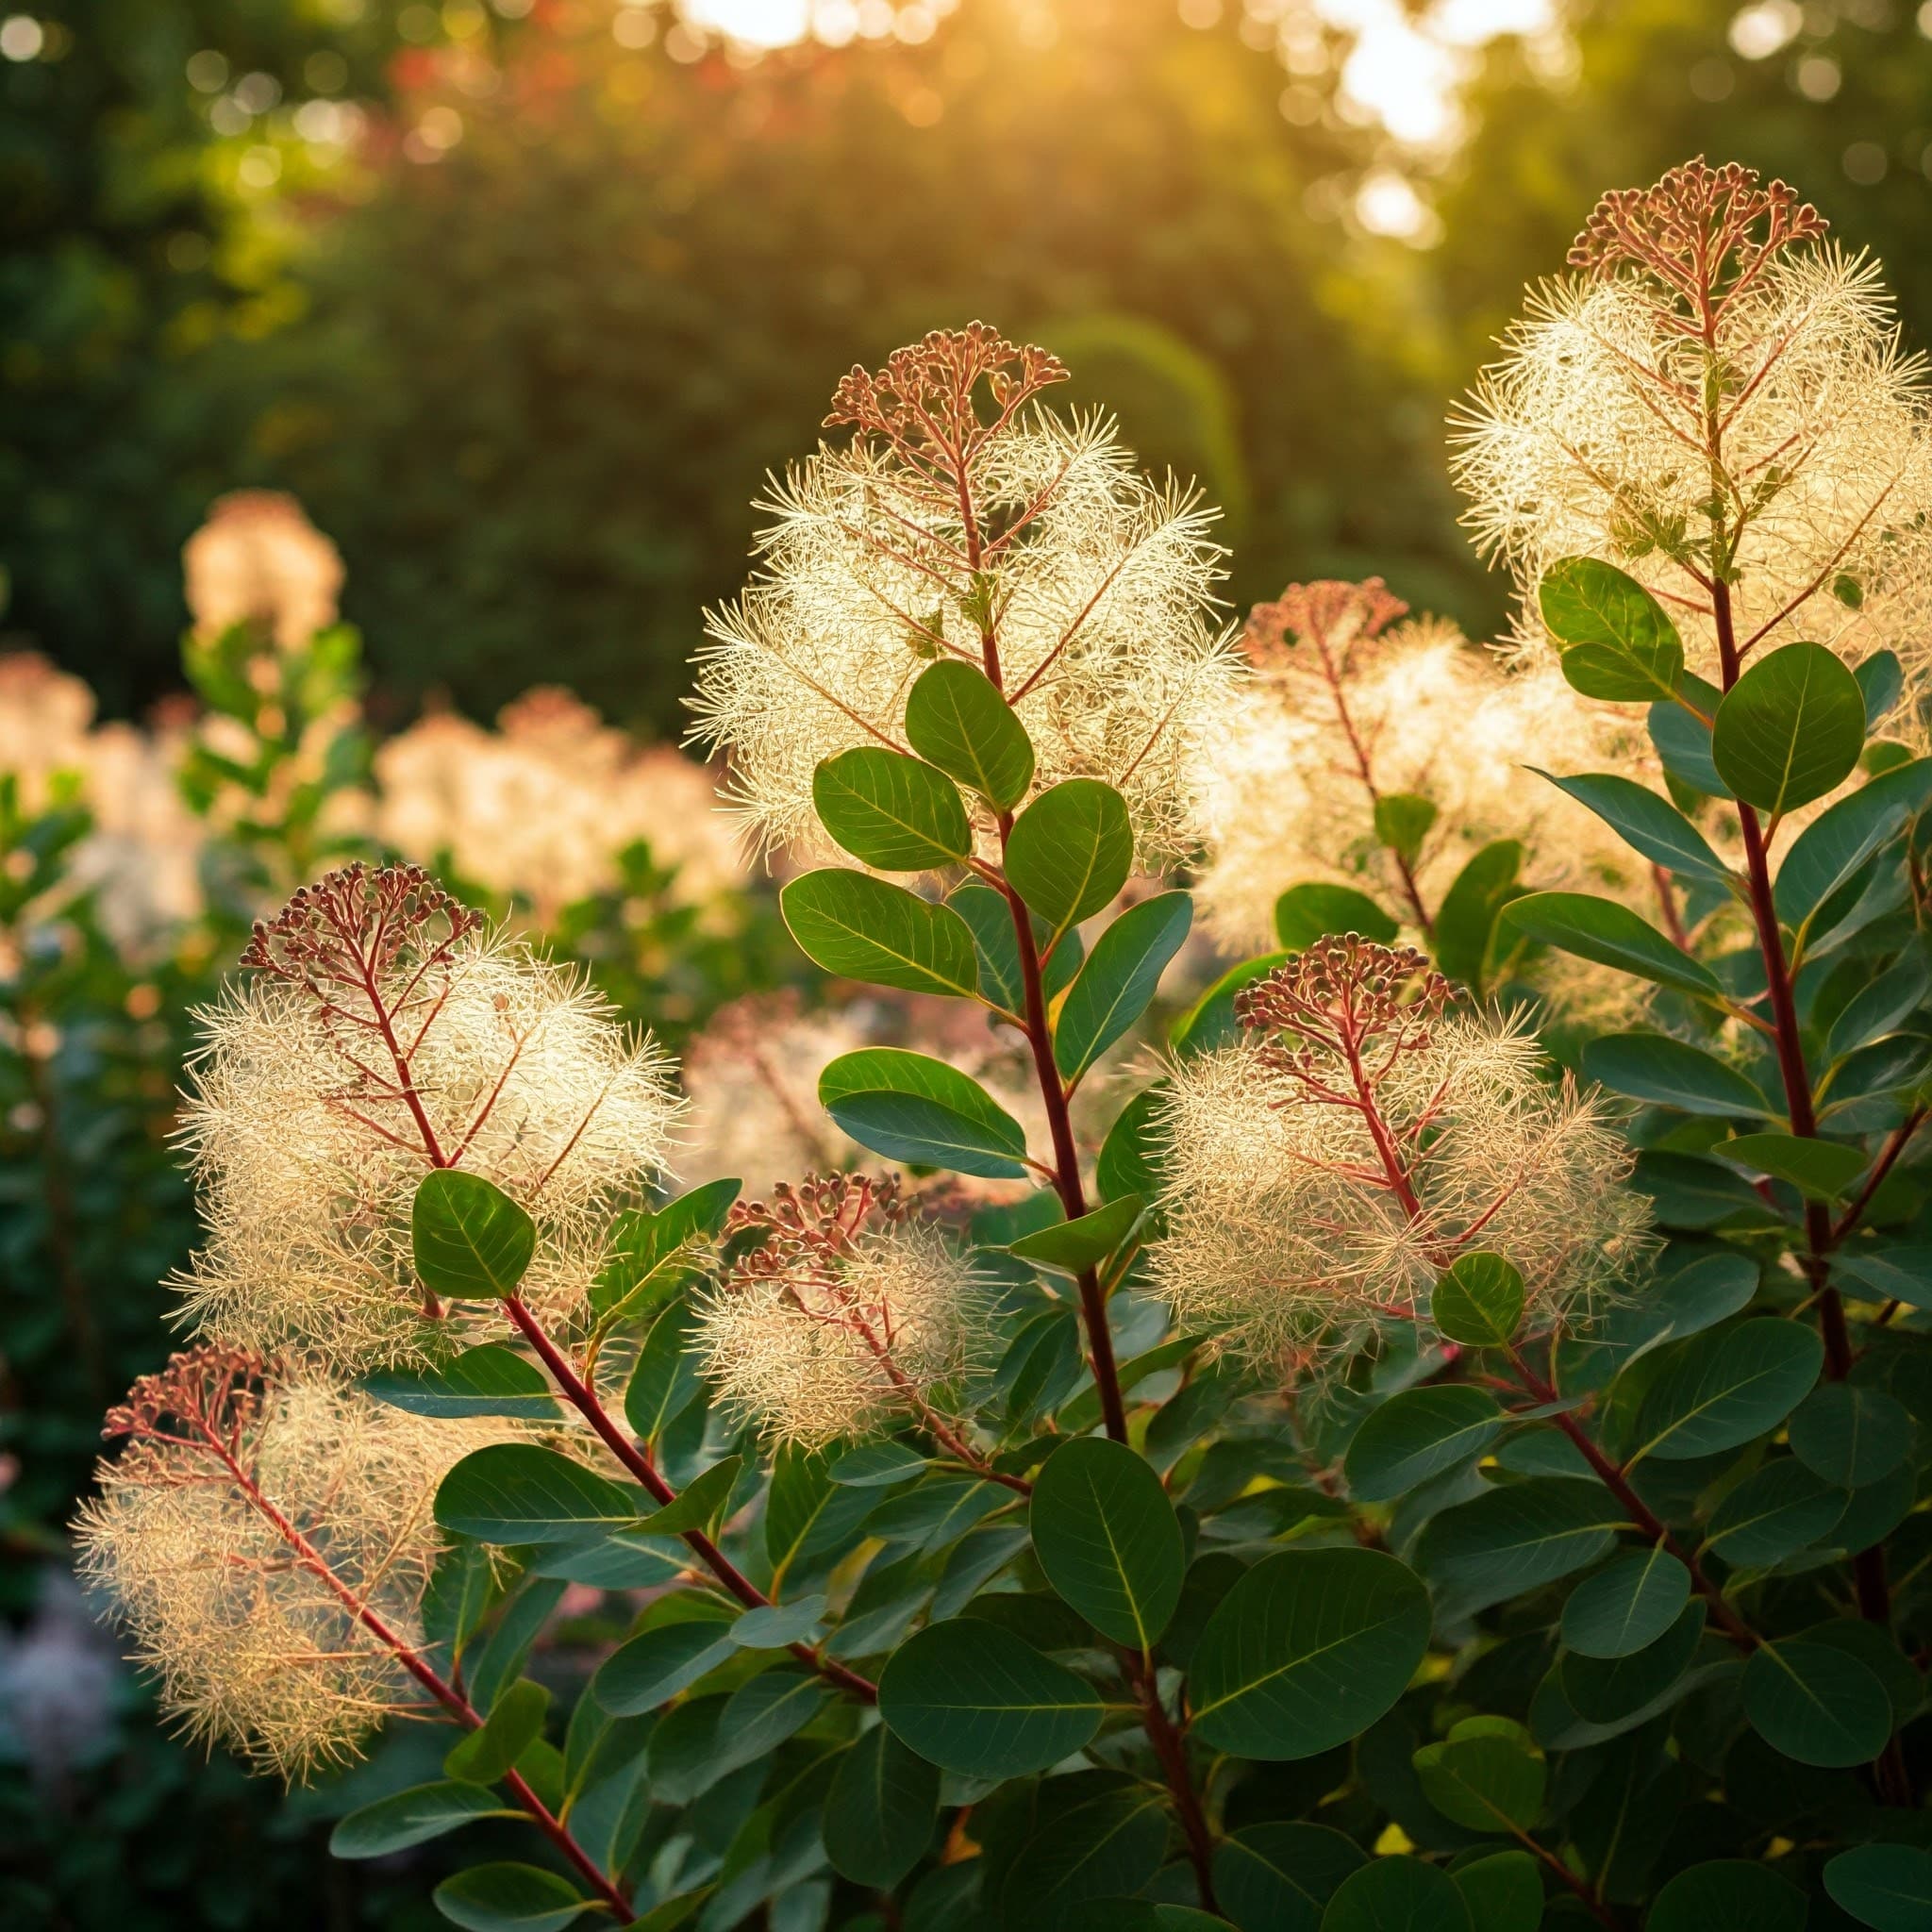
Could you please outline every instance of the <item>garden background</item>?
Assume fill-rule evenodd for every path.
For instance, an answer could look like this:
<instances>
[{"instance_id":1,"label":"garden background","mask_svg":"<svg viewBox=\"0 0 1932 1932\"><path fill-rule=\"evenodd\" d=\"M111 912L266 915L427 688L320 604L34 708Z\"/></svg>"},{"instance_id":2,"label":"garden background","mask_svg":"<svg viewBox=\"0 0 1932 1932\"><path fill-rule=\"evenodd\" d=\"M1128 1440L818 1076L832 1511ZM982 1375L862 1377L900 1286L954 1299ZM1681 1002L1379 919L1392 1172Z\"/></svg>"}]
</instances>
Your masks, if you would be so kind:
<instances>
[{"instance_id":1,"label":"garden background","mask_svg":"<svg viewBox=\"0 0 1932 1932\"><path fill-rule=\"evenodd\" d=\"M1224 509L1238 608L1294 579L1381 574L1409 601L1490 635L1505 606L1455 525L1442 422L1531 278L1555 264L1599 192L1701 151L1795 180L1848 244L1884 257L1910 343L1932 342L1932 270L1922 243L1932 175L1932 12L1889 0L1544 4L1544 0L693 0L687 12L625 0L224 0L36 5L0 20L0 652L38 652L93 689L106 719L181 716L184 543L220 494L245 486L291 491L342 555L341 614L361 635L308 664L309 717L341 758L303 784L351 791L376 741L448 708L486 722L532 685L564 683L642 741L675 739L700 612L742 579L757 478L809 441L836 375L932 326L979 315L1069 359L1080 402L1108 400L1143 459L1196 475ZM158 959L100 935L43 960L23 938L49 844L7 805L7 1033L0 1041L0 1912L26 1925L406 1925L437 1924L419 1879L328 1860L326 1821L403 1774L381 1764L293 1802L157 1734L135 1684L58 1589L64 1524L93 1449L101 1401L166 1349L158 1278L187 1253L192 1210L165 1139L190 1003L207 994L263 883L304 874L326 836L325 798L276 787L315 740L264 711L208 648L188 655L202 707L242 735L210 741L206 784L251 794L207 847L192 935ZM797 975L761 890L731 883L727 914L689 890L700 858L630 841L611 881L519 914L591 962L616 1002L680 1044L729 1000ZM479 880L478 896L508 910L519 882Z\"/></svg>"}]
</instances>

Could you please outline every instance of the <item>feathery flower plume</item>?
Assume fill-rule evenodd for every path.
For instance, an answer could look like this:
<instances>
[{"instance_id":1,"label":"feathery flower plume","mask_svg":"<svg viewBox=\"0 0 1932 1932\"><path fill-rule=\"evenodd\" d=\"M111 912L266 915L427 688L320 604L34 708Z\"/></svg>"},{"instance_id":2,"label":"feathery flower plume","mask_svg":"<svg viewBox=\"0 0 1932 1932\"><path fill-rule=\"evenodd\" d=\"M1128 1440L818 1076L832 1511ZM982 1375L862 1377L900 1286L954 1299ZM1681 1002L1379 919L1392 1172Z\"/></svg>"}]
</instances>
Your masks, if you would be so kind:
<instances>
[{"instance_id":1,"label":"feathery flower plume","mask_svg":"<svg viewBox=\"0 0 1932 1932\"><path fill-rule=\"evenodd\" d=\"M453 1312L467 1325L490 1319L496 1305L447 1311L413 1278L409 1220L416 1185L432 1167L460 1166L492 1180L534 1216L540 1239L523 1297L551 1323L568 1323L594 1276L609 1210L642 1189L661 1164L675 1109L659 1055L616 1024L584 979L484 932L481 921L414 866L372 871L358 863L299 891L274 922L258 923L242 963L251 975L201 1015L204 1037L181 1132L192 1155L209 1240L181 1277L184 1321L258 1352L310 1348L343 1369L422 1358L447 1348Z\"/></svg>"},{"instance_id":2,"label":"feathery flower plume","mask_svg":"<svg viewBox=\"0 0 1932 1932\"><path fill-rule=\"evenodd\" d=\"M225 1744L293 1782L358 1756L361 1742L389 1714L410 1707L409 1681L397 1651L421 1647L421 1601L441 1545L431 1508L438 1481L460 1457L505 1433L501 1423L425 1421L305 1373L281 1377L242 1351L202 1346L137 1382L125 1404L108 1414L106 1434L129 1439L124 1453L99 1466L101 1491L77 1521L82 1577L108 1594L142 1663L158 1677L162 1707L192 1738Z\"/></svg>"},{"instance_id":3,"label":"feathery flower plume","mask_svg":"<svg viewBox=\"0 0 1932 1932\"><path fill-rule=\"evenodd\" d=\"M1436 1277L1462 1253L1483 1248L1504 1254L1524 1276L1530 1322L1545 1330L1561 1326L1641 1258L1648 1208L1624 1183L1631 1158L1596 1095L1548 1080L1549 1062L1535 1040L1514 1018L1451 1011L1452 988L1418 953L1349 937L1326 938L1243 992L1237 1007L1247 1036L1233 1045L1173 1065L1163 1110L1169 1236L1151 1252L1153 1281L1185 1324L1223 1326L1227 1346L1296 1371L1342 1358L1391 1322L1423 1320Z\"/></svg>"},{"instance_id":4,"label":"feathery flower plume","mask_svg":"<svg viewBox=\"0 0 1932 1932\"><path fill-rule=\"evenodd\" d=\"M334 624L345 569L335 544L313 525L298 501L285 492L246 489L219 497L183 549L185 593L196 633L209 639L241 623L258 624L281 650L293 651Z\"/></svg>"},{"instance_id":5,"label":"feathery flower plume","mask_svg":"<svg viewBox=\"0 0 1932 1932\"><path fill-rule=\"evenodd\" d=\"M981 1326L984 1298L971 1265L932 1224L914 1218L899 1197L897 1180L839 1174L775 1188L770 1201L739 1205L728 1220L726 1235L762 1231L764 1237L698 1307L694 1343L708 1375L727 1406L758 1422L772 1441L814 1445L872 1430L894 1419L918 1420L950 1447L958 1441L937 1409L938 1391L970 1368Z\"/></svg>"},{"instance_id":6,"label":"feathery flower plume","mask_svg":"<svg viewBox=\"0 0 1932 1932\"><path fill-rule=\"evenodd\" d=\"M1034 400L1068 372L1044 349L1016 346L981 323L898 350L877 375L856 368L840 383L826 425L856 430L849 446L825 446L773 487L756 576L736 604L710 614L694 704L697 736L731 755L734 808L761 845L819 849L812 775L823 758L866 743L903 748L907 691L930 661L953 657L984 670L1013 705L1036 746L1040 786L1075 775L1102 778L1124 792L1147 868L1190 851L1197 839L1194 756L1239 671L1225 635L1209 619L1223 552L1208 536L1211 515L1192 491L1142 477L1104 417L1061 418Z\"/></svg>"},{"instance_id":7,"label":"feathery flower plume","mask_svg":"<svg viewBox=\"0 0 1932 1932\"><path fill-rule=\"evenodd\" d=\"M1906 355L1876 263L1824 244L1824 220L1787 186L1735 164L1714 169L1700 159L1671 170L1653 188L1607 194L1570 254L1577 275L1540 287L1456 424L1455 469L1479 548L1515 568L1527 587L1557 558L1584 554L1612 562L1650 587L1676 618L1698 670L1719 669L1718 587L1727 588L1736 653L1800 638L1828 642L1853 661L1887 644L1923 674L1932 475L1924 361Z\"/></svg>"},{"instance_id":8,"label":"feathery flower plume","mask_svg":"<svg viewBox=\"0 0 1932 1932\"><path fill-rule=\"evenodd\" d=\"M528 901L540 924L548 924L561 908L616 885L621 877L620 856L633 842L646 841L657 865L676 867L675 892L682 903L704 906L743 884L744 871L708 771L668 746L640 750L626 734L604 724L597 712L559 688L533 689L500 712L495 734L456 714L432 714L381 746L374 762L381 791L375 824L382 839L425 865L446 860L464 879Z\"/></svg>"},{"instance_id":9,"label":"feathery flower plume","mask_svg":"<svg viewBox=\"0 0 1932 1932\"><path fill-rule=\"evenodd\" d=\"M1642 734L1613 712L1579 708L1553 663L1507 670L1441 619L1405 620L1408 608L1374 577L1359 584L1329 580L1290 586L1279 600L1254 608L1243 641L1257 674L1205 752L1210 838L1197 890L1208 930L1229 950L1251 953L1274 944L1274 907L1282 891L1307 880L1366 887L1407 924L1426 933L1456 874L1481 846L1501 837L1524 839L1545 877L1641 899L1652 890L1647 873L1594 815L1523 767L1527 758L1559 773L1581 768L1641 771ZM1393 794L1418 794L1437 805L1439 817L1413 861L1397 856L1376 836L1375 808Z\"/></svg>"}]
</instances>

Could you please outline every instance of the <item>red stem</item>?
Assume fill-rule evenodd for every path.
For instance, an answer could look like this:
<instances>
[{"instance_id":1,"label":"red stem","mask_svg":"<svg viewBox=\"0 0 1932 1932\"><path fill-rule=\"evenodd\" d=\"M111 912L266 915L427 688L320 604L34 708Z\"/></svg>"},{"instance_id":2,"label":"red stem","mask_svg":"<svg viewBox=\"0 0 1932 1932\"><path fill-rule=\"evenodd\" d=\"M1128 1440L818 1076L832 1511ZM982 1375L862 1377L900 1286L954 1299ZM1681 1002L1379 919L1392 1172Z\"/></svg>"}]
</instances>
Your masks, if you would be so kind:
<instances>
[{"instance_id":1,"label":"red stem","mask_svg":"<svg viewBox=\"0 0 1932 1932\"><path fill-rule=\"evenodd\" d=\"M1041 964L1028 909L1017 892L1002 879L1016 934L1024 996L1026 1035L1034 1061L1054 1149L1054 1183L1068 1221L1080 1219L1088 1212L1065 1091L1054 1057L1052 1031L1047 1018ZM1094 1267L1080 1272L1078 1285L1091 1368L1108 1435L1118 1442L1127 1441L1127 1426L1108 1322L1107 1301ZM1000 821L1003 844L1012 821L1005 813Z\"/></svg>"},{"instance_id":2,"label":"red stem","mask_svg":"<svg viewBox=\"0 0 1932 1932\"><path fill-rule=\"evenodd\" d=\"M505 1307L560 1390L628 1471L663 1507L676 1500L676 1492L663 1478L643 1451L612 1420L594 1391L553 1341L520 1296L506 1297ZM365 984L381 1032L394 1058L399 1080L422 1135L425 1150L433 1167L447 1164L433 1129L417 1098L408 1058L396 1038L387 1006L383 1003L372 971L364 966ZM682 1539L712 1574L746 1608L768 1607L772 1601L753 1585L706 1534L688 1530ZM831 1659L820 1657L808 1645L797 1641L788 1646L795 1657L831 1682L868 1704L876 1702L876 1688L871 1681Z\"/></svg>"},{"instance_id":3,"label":"red stem","mask_svg":"<svg viewBox=\"0 0 1932 1932\"><path fill-rule=\"evenodd\" d=\"M1158 1759L1185 1837L1204 1910L1219 1914L1212 1880L1213 1840L1209 1826L1190 1776L1183 1736L1168 1716L1160 1699L1155 1669L1150 1660L1128 1654L1125 1661L1126 1673L1139 1696L1143 1725Z\"/></svg>"},{"instance_id":4,"label":"red stem","mask_svg":"<svg viewBox=\"0 0 1932 1932\"><path fill-rule=\"evenodd\" d=\"M1737 805L1747 864L1750 898L1767 979L1778 1060L1793 1135L1816 1139L1817 1124L1810 1079L1805 1061L1789 966L1777 918L1766 842L1754 808L1740 799ZM1854 1360L1841 1298L1829 1280L1828 1257L1835 1241L1852 1231L1852 1217L1835 1230L1824 1203L1806 1203L1806 1271L1814 1290L1828 1379L1840 1382L1849 1375ZM1851 1558L1860 1616L1882 1628L1891 1628L1890 1600L1882 1550L1875 1546ZM1728 585L1720 578L1712 587L1712 603L1724 689L1728 691L1737 681L1740 664ZM1874 1770L1881 1793L1895 1803L1911 1803L1910 1785L1894 1738Z\"/></svg>"},{"instance_id":5,"label":"red stem","mask_svg":"<svg viewBox=\"0 0 1932 1932\"><path fill-rule=\"evenodd\" d=\"M504 1304L511 1320L527 1340L558 1388L622 1464L662 1507L675 1501L678 1494L657 1469L646 1452L618 1426L594 1391L558 1348L521 1297L511 1296ZM695 1529L680 1533L685 1542L725 1589L748 1608L770 1607L772 1600L752 1584L708 1536ZM876 1687L870 1680L800 1641L786 1646L795 1657L845 1691L867 1704L876 1703Z\"/></svg>"},{"instance_id":6,"label":"red stem","mask_svg":"<svg viewBox=\"0 0 1932 1932\"><path fill-rule=\"evenodd\" d=\"M1598 1477L1631 1516L1634 1524L1655 1543L1659 1541L1687 1570L1696 1590L1707 1599L1714 1620L1739 1647L1749 1653L1762 1641L1740 1619L1716 1584L1704 1573L1694 1554L1684 1549L1668 1526L1641 1501L1621 1468L1607 1457L1570 1411L1559 1409L1551 1419L1571 1441ZM1535 1373L1512 1346L1506 1351L1522 1386L1541 1403L1549 1404L1559 1400L1557 1390Z\"/></svg>"},{"instance_id":7,"label":"red stem","mask_svg":"<svg viewBox=\"0 0 1932 1932\"><path fill-rule=\"evenodd\" d=\"M292 1548L300 1563L326 1584L341 1603L456 1721L473 1730L481 1728L486 1721L474 1706L337 1575L322 1555L266 1495L218 1435L208 1429L207 1440L243 1493ZM621 1924L634 1918L632 1904L620 1887L608 1877L513 1768L506 1772L501 1780L538 1828L617 1914Z\"/></svg>"}]
</instances>

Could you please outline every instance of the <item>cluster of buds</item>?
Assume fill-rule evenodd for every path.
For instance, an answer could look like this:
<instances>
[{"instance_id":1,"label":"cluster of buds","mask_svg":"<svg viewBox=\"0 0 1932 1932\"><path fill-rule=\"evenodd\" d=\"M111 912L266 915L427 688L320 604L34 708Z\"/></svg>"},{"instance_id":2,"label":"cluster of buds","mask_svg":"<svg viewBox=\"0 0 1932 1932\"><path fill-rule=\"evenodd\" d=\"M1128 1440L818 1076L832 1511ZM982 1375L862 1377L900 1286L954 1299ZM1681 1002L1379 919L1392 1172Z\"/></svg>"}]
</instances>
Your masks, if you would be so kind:
<instances>
[{"instance_id":1,"label":"cluster of buds","mask_svg":"<svg viewBox=\"0 0 1932 1932\"><path fill-rule=\"evenodd\" d=\"M1253 1033L1284 1037L1264 1040L1261 1056L1269 1066L1310 1079L1320 1063L1341 1057L1379 1060L1386 1070L1400 1054L1424 1052L1432 1045L1432 1024L1456 996L1452 983L1415 948L1384 946L1353 934L1328 936L1237 994L1234 1006L1239 1022Z\"/></svg>"}]
</instances>

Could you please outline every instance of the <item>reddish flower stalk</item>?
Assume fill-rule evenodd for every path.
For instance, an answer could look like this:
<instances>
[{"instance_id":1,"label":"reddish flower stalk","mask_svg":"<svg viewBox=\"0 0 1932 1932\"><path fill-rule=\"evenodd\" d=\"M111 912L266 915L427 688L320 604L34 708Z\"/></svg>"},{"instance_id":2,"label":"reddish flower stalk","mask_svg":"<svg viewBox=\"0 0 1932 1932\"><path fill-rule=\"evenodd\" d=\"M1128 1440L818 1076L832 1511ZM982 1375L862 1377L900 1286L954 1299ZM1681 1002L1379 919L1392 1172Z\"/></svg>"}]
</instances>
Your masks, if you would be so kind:
<instances>
[{"instance_id":1,"label":"reddish flower stalk","mask_svg":"<svg viewBox=\"0 0 1932 1932\"><path fill-rule=\"evenodd\" d=\"M855 1287L854 1264L862 1260L860 1239L872 1227L902 1227L911 1219L896 1176L882 1181L866 1174L839 1174L808 1177L800 1186L780 1183L770 1200L738 1204L727 1216L726 1235L758 1234L759 1243L740 1258L724 1292L728 1299L734 1284L775 1283L783 1304L808 1322L856 1339L911 1413L948 1455L982 1477L1024 1494L1031 1493L1030 1482L994 1468L934 1407L918 1378L904 1367L898 1352L903 1311L888 1297L863 1293Z\"/></svg>"},{"instance_id":2,"label":"reddish flower stalk","mask_svg":"<svg viewBox=\"0 0 1932 1932\"><path fill-rule=\"evenodd\" d=\"M442 1146L417 1091L409 1061L433 1023L441 1001L433 1000L411 1039L405 1013L429 975L446 965L457 943L481 925L481 916L458 904L418 867L385 868L372 874L357 864L298 892L275 921L258 924L241 963L308 989L333 1019L376 1032L392 1057L393 1092L405 1099L430 1167L458 1166L475 1128L451 1152ZM510 1296L504 1308L565 1396L621 1463L663 1507L677 1497L644 1450L611 1417L590 1380L576 1369L521 1296ZM721 1584L746 1607L767 1607L771 1600L743 1575L709 1537L696 1530L684 1533L685 1543ZM875 1702L875 1688L868 1679L796 1642L791 1653L828 1680L865 1702ZM401 966L410 969L399 996L386 993L383 980Z\"/></svg>"},{"instance_id":3,"label":"reddish flower stalk","mask_svg":"<svg viewBox=\"0 0 1932 1932\"><path fill-rule=\"evenodd\" d=\"M1313 653L1316 677L1324 690L1349 750L1355 773L1374 809L1384 798L1373 766L1373 745L1359 728L1347 698L1347 679L1358 653L1371 649L1394 623L1408 613L1409 606L1388 591L1381 577L1372 577L1358 584L1344 580L1321 580L1289 586L1278 599L1253 607L1242 641L1249 658L1262 672L1283 672L1303 663L1298 648L1305 643ZM1433 933L1433 923L1409 857L1389 846L1404 895L1424 933Z\"/></svg>"},{"instance_id":4,"label":"reddish flower stalk","mask_svg":"<svg viewBox=\"0 0 1932 1932\"><path fill-rule=\"evenodd\" d=\"M1237 1012L1244 1026L1278 1036L1262 1048L1263 1057L1291 1076L1317 1104L1344 1106L1358 1111L1381 1162L1383 1181L1412 1224L1425 1220L1412 1174L1422 1140L1420 1126L1406 1131L1386 1117L1378 1089L1403 1056L1427 1050L1430 1025L1453 996L1453 988L1413 949L1391 949L1351 936L1326 939L1237 996ZM1552 1418L1640 1528L1682 1561L1719 1625L1744 1650L1759 1642L1701 1566L1634 1491L1623 1468L1605 1455L1572 1414L1562 1409ZM1477 1240L1489 1215L1478 1215L1469 1228L1430 1245L1432 1264L1444 1270ZM1520 1385L1539 1405L1556 1403L1559 1394L1511 1347L1506 1354ZM1347 1088L1327 1087L1321 1074L1338 1057L1348 1071Z\"/></svg>"},{"instance_id":5,"label":"reddish flower stalk","mask_svg":"<svg viewBox=\"0 0 1932 1932\"><path fill-rule=\"evenodd\" d=\"M473 1731L483 1726L485 1716L330 1563L322 1550L264 1491L250 1462L248 1438L262 1410L261 1387L267 1365L239 1351L207 1347L172 1357L166 1370L139 1379L124 1403L107 1413L103 1434L129 1440L123 1466L138 1478L175 1486L207 1479L188 1474L182 1453L209 1466L264 1519L287 1546L291 1563L325 1585L353 1620L383 1647L453 1721ZM501 1779L520 1808L624 1924L633 1916L632 1904L619 1881L606 1873L513 1768Z\"/></svg>"}]
</instances>

